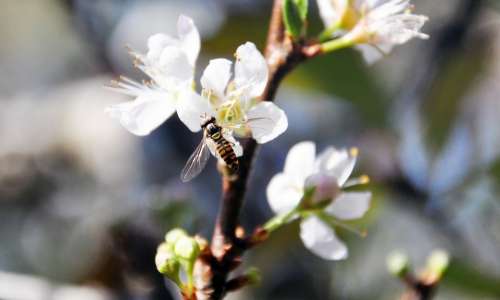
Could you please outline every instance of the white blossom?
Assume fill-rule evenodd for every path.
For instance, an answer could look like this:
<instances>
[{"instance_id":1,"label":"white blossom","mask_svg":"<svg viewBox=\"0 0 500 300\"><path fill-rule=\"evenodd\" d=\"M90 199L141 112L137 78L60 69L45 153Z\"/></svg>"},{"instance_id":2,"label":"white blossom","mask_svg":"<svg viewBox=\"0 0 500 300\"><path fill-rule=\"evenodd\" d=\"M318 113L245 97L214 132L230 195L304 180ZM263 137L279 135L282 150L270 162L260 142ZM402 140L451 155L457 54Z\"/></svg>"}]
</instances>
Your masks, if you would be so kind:
<instances>
[{"instance_id":1,"label":"white blossom","mask_svg":"<svg viewBox=\"0 0 500 300\"><path fill-rule=\"evenodd\" d=\"M357 155L357 149L345 150L338 150L330 146L316 157L315 143L310 142L301 142L291 148L286 158L284 171L274 176L267 187L268 202L275 213L280 215L285 214L299 207L301 217L300 236L305 246L311 251L324 259L339 260L348 257L348 250L345 244L336 237L334 229L335 225L341 226L343 220L350 220L362 217L369 208L371 196L371 192L348 192L341 189L368 182L365 175L359 178L348 180L353 170ZM307 192L312 191L312 196Z\"/></svg>"},{"instance_id":2,"label":"white blossom","mask_svg":"<svg viewBox=\"0 0 500 300\"><path fill-rule=\"evenodd\" d=\"M145 55L131 50L130 54L134 57L136 66L152 79L141 84L124 77L110 89L135 97L133 101L117 104L106 109L110 116L117 119L124 127L132 133L141 136L148 134L159 126L175 112L179 103L193 96L193 82L195 65L200 49L200 36L192 19L182 15L178 17L177 28L177 38L161 33L155 34L148 39L148 50Z\"/></svg>"},{"instance_id":3,"label":"white blossom","mask_svg":"<svg viewBox=\"0 0 500 300\"><path fill-rule=\"evenodd\" d=\"M250 135L259 143L265 143L277 137L286 130L288 123L285 112L272 102L268 101L255 101L262 94L266 86L268 78L268 69L265 59L253 43L247 42L236 49L236 61L234 65L234 78L231 70L232 62L226 59L213 59L205 69L201 78L202 94L190 97L188 101L183 102L178 109L179 116L192 132L200 131L200 116L214 116L219 126L223 127L226 134L230 136L234 133L245 137Z\"/></svg>"},{"instance_id":4,"label":"white blossom","mask_svg":"<svg viewBox=\"0 0 500 300\"><path fill-rule=\"evenodd\" d=\"M413 38L427 39L428 35L420 32L421 28L428 19L425 15L411 14L412 6L409 0L317 0L320 9L320 13L326 28L337 28L342 31L346 32L344 39L352 41L357 44L356 48L360 51L367 62L372 63L381 58L383 54L389 53L395 45L403 44Z\"/></svg>"}]
</instances>

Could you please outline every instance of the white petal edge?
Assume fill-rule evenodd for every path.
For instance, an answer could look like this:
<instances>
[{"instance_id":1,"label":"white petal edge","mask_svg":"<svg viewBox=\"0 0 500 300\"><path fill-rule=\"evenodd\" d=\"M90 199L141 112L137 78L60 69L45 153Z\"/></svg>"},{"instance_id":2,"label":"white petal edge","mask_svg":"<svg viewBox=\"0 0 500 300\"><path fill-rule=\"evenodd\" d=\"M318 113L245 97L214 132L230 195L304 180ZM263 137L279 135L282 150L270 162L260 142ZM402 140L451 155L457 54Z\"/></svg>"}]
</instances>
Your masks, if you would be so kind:
<instances>
[{"instance_id":1,"label":"white petal edge","mask_svg":"<svg viewBox=\"0 0 500 300\"><path fill-rule=\"evenodd\" d=\"M268 78L268 66L263 56L253 43L247 42L244 44L239 46L236 51L235 76L234 81L237 89L241 89L247 93L251 99L260 96L263 92L266 86Z\"/></svg>"},{"instance_id":2,"label":"white petal edge","mask_svg":"<svg viewBox=\"0 0 500 300\"><path fill-rule=\"evenodd\" d=\"M372 196L371 192L344 192L337 197L329 206L325 208L325 211L339 219L343 220L347 220L356 219L360 218L366 213L370 206L371 196Z\"/></svg>"},{"instance_id":3,"label":"white petal edge","mask_svg":"<svg viewBox=\"0 0 500 300\"><path fill-rule=\"evenodd\" d=\"M149 37L147 42L148 48L147 57L151 63L155 62L155 61L159 60L161 54L163 49L168 46L173 46L178 44L178 40L166 34L162 33L158 33Z\"/></svg>"},{"instance_id":4,"label":"white petal edge","mask_svg":"<svg viewBox=\"0 0 500 300\"><path fill-rule=\"evenodd\" d=\"M316 147L314 143L309 141L305 141L299 143L295 145L290 149L288 153L285 161L284 172L289 176L293 177L296 185L303 187L305 180L314 170L314 166Z\"/></svg>"},{"instance_id":5,"label":"white petal edge","mask_svg":"<svg viewBox=\"0 0 500 300\"><path fill-rule=\"evenodd\" d=\"M200 80L202 86L204 90L215 93L216 96L220 98L224 98L225 90L231 76L231 70L232 62L226 59L219 58L221 59L211 59L207 67L206 67Z\"/></svg>"},{"instance_id":6,"label":"white petal edge","mask_svg":"<svg viewBox=\"0 0 500 300\"><path fill-rule=\"evenodd\" d=\"M132 133L139 136L144 136L149 134L158 127L174 113L176 109L175 101L171 98L173 97L167 93L152 92L139 96L133 101L118 104L108 107L105 111L111 117L118 120L122 126Z\"/></svg>"},{"instance_id":7,"label":"white petal edge","mask_svg":"<svg viewBox=\"0 0 500 300\"><path fill-rule=\"evenodd\" d=\"M391 16L379 21L375 21L373 24L369 25L371 31L376 32L374 39L378 42L380 41L394 45L399 44L403 44L413 38L428 39L428 35L420 32L420 30L428 19L426 16L409 14L401 14L399 15Z\"/></svg>"},{"instance_id":8,"label":"white petal edge","mask_svg":"<svg viewBox=\"0 0 500 300\"><path fill-rule=\"evenodd\" d=\"M302 187L297 187L294 180L285 174L283 173L278 173L272 178L267 187L266 191L268 202L272 210L277 214L285 213L290 211L296 207L299 203L303 195Z\"/></svg>"},{"instance_id":9,"label":"white petal edge","mask_svg":"<svg viewBox=\"0 0 500 300\"><path fill-rule=\"evenodd\" d=\"M184 15L180 15L178 19L177 26L178 35L180 40L181 46L187 55L192 67L194 67L200 51L201 44L201 40L200 35L192 19Z\"/></svg>"},{"instance_id":10,"label":"white petal edge","mask_svg":"<svg viewBox=\"0 0 500 300\"><path fill-rule=\"evenodd\" d=\"M323 21L325 28L329 28L339 21L341 15L346 8L348 4L348 0L340 0L340 3L338 3L338 7L334 4L332 0L317 0L317 3L320 15Z\"/></svg>"},{"instance_id":11,"label":"white petal edge","mask_svg":"<svg viewBox=\"0 0 500 300\"><path fill-rule=\"evenodd\" d=\"M378 20L399 14L404 14L404 12L410 8L410 0L389 0L387 1L371 1L371 10L368 14L368 18L370 18L374 20Z\"/></svg>"},{"instance_id":12,"label":"white petal edge","mask_svg":"<svg viewBox=\"0 0 500 300\"><path fill-rule=\"evenodd\" d=\"M186 90L179 95L179 99L177 109L177 113L181 121L193 132L197 132L201 130L201 121L203 117L208 116L213 116L214 112L209 103L208 100L198 94L194 91Z\"/></svg>"},{"instance_id":13,"label":"white petal edge","mask_svg":"<svg viewBox=\"0 0 500 300\"><path fill-rule=\"evenodd\" d=\"M338 179L338 183L340 187L345 183L351 174L354 168L356 161L356 155L353 155L344 149L338 150L333 147L327 147L318 157L316 164L316 170L322 172L326 172L334 176Z\"/></svg>"},{"instance_id":14,"label":"white petal edge","mask_svg":"<svg viewBox=\"0 0 500 300\"><path fill-rule=\"evenodd\" d=\"M247 116L249 120L247 124L250 128L254 139L260 144L268 142L280 135L288 128L288 120L285 112L273 103L268 101L261 101L247 112Z\"/></svg>"},{"instance_id":15,"label":"white petal edge","mask_svg":"<svg viewBox=\"0 0 500 300\"><path fill-rule=\"evenodd\" d=\"M356 6L358 10L361 10L363 8L362 5L366 5L367 9L371 11L373 10L388 0L357 0L356 2ZM400 0L396 0L398 1Z\"/></svg>"},{"instance_id":16,"label":"white petal edge","mask_svg":"<svg viewBox=\"0 0 500 300\"><path fill-rule=\"evenodd\" d=\"M341 260L348 257L348 250L345 244L337 238L333 229L318 218L319 217L312 216L302 221L300 225L300 236L306 248L307 248L312 252L322 258L328 260Z\"/></svg>"},{"instance_id":17,"label":"white petal edge","mask_svg":"<svg viewBox=\"0 0 500 300\"><path fill-rule=\"evenodd\" d=\"M368 65L371 65L375 63L383 57L385 55L381 51L371 45L365 44L359 44L354 47L361 53L361 54L363 58Z\"/></svg>"}]
</instances>

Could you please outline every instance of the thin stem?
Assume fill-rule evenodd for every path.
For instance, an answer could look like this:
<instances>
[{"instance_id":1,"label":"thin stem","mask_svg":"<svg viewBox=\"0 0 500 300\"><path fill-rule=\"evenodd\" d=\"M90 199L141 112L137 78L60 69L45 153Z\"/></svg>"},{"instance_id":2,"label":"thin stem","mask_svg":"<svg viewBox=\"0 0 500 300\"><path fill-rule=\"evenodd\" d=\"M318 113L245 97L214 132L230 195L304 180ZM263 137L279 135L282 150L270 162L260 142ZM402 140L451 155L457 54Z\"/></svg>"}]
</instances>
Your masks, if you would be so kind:
<instances>
[{"instance_id":1,"label":"thin stem","mask_svg":"<svg viewBox=\"0 0 500 300\"><path fill-rule=\"evenodd\" d=\"M194 263L189 263L189 264L186 271L187 275L187 288L189 295L192 295L194 292L194 278L193 274L194 268Z\"/></svg>"},{"instance_id":2,"label":"thin stem","mask_svg":"<svg viewBox=\"0 0 500 300\"><path fill-rule=\"evenodd\" d=\"M178 273L175 274L171 276L167 276L167 278L171 280L182 290L186 287L184 285L180 278Z\"/></svg>"},{"instance_id":3,"label":"thin stem","mask_svg":"<svg viewBox=\"0 0 500 300\"><path fill-rule=\"evenodd\" d=\"M297 208L282 214L276 215L276 216L272 218L263 225L263 229L267 231L269 233L271 233L283 225L287 224L290 221L297 215L298 211L298 209Z\"/></svg>"},{"instance_id":4,"label":"thin stem","mask_svg":"<svg viewBox=\"0 0 500 300\"><path fill-rule=\"evenodd\" d=\"M350 47L354 44L352 40L342 37L340 38L331 40L321 44L321 49L323 53L327 53L330 52L344 48Z\"/></svg>"},{"instance_id":5,"label":"thin stem","mask_svg":"<svg viewBox=\"0 0 500 300\"><path fill-rule=\"evenodd\" d=\"M332 39L334 33L340 29L342 24L341 22L338 22L325 29L320 33L318 38L320 42L325 42L331 39Z\"/></svg>"}]
</instances>

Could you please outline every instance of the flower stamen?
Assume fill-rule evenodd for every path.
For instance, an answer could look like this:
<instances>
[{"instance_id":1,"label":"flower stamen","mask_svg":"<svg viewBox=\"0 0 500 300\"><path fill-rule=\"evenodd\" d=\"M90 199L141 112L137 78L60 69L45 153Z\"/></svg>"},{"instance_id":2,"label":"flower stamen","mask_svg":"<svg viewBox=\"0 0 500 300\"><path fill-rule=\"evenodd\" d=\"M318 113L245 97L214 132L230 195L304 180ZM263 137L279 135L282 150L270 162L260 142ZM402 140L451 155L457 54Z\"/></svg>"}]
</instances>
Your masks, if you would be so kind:
<instances>
[{"instance_id":1,"label":"flower stamen","mask_svg":"<svg viewBox=\"0 0 500 300\"><path fill-rule=\"evenodd\" d=\"M365 175L362 175L361 177L349 179L343 186L345 188L352 187L354 186L367 184L371 181L370 180L369 176Z\"/></svg>"}]
</instances>

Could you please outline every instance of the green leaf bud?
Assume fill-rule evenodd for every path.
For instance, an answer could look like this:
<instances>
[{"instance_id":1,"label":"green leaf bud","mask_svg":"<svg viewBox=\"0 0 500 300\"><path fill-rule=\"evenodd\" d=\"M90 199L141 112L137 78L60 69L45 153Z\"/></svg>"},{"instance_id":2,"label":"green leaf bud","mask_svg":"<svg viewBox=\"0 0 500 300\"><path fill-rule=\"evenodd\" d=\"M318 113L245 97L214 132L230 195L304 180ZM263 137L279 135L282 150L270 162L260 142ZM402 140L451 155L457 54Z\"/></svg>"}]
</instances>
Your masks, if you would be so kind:
<instances>
[{"instance_id":1,"label":"green leaf bud","mask_svg":"<svg viewBox=\"0 0 500 300\"><path fill-rule=\"evenodd\" d=\"M161 273L171 278L177 278L179 269L179 263L176 258L174 254L168 244L165 242L158 246L155 258L155 262L157 270Z\"/></svg>"},{"instance_id":2,"label":"green leaf bud","mask_svg":"<svg viewBox=\"0 0 500 300\"><path fill-rule=\"evenodd\" d=\"M450 261L449 255L446 251L442 250L434 250L430 255L427 262L427 271L431 273L435 278L437 280L439 280L447 269L449 265L449 261Z\"/></svg>"},{"instance_id":3,"label":"green leaf bud","mask_svg":"<svg viewBox=\"0 0 500 300\"><path fill-rule=\"evenodd\" d=\"M283 21L287 32L295 39L300 37L304 35L305 33L306 22L308 9L308 0L283 0Z\"/></svg>"},{"instance_id":4,"label":"green leaf bud","mask_svg":"<svg viewBox=\"0 0 500 300\"><path fill-rule=\"evenodd\" d=\"M187 237L188 235L185 230L184 230L180 228L175 228L171 230L165 235L165 240L167 243L167 244L172 245L173 248L175 244L180 238L184 237Z\"/></svg>"},{"instance_id":5,"label":"green leaf bud","mask_svg":"<svg viewBox=\"0 0 500 300\"><path fill-rule=\"evenodd\" d=\"M387 260L387 267L390 273L397 277L402 277L409 272L410 267L409 264L409 260L407 255L400 251L395 251L388 255Z\"/></svg>"},{"instance_id":6,"label":"green leaf bud","mask_svg":"<svg viewBox=\"0 0 500 300\"><path fill-rule=\"evenodd\" d=\"M200 247L197 241L193 238L188 236L183 236L185 237L180 237L176 242L174 247L174 251L175 255L188 261L194 262L198 256L200 252Z\"/></svg>"}]
</instances>

